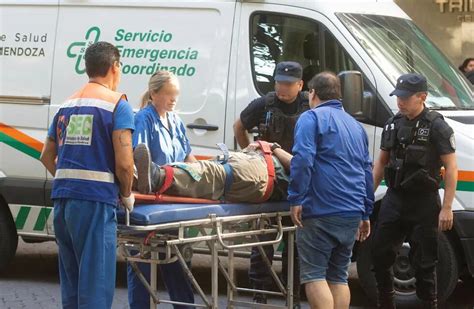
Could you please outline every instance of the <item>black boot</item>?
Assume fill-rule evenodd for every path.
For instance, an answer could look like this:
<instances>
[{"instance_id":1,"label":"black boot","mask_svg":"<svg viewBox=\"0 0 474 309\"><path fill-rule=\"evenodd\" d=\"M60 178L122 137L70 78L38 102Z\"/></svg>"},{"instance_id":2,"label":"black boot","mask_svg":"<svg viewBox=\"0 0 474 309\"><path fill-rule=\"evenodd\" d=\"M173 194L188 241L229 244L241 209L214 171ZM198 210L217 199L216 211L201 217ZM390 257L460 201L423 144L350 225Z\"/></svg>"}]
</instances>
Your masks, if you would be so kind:
<instances>
[{"instance_id":1,"label":"black boot","mask_svg":"<svg viewBox=\"0 0 474 309\"><path fill-rule=\"evenodd\" d=\"M421 308L428 309L436 309L438 308L437 303L437 299L433 299L435 300L425 301L423 301L423 307Z\"/></svg>"},{"instance_id":2,"label":"black boot","mask_svg":"<svg viewBox=\"0 0 474 309\"><path fill-rule=\"evenodd\" d=\"M253 299L253 301L254 303L267 304L267 299L266 295L265 295L261 293L255 293Z\"/></svg>"},{"instance_id":3,"label":"black boot","mask_svg":"<svg viewBox=\"0 0 474 309\"><path fill-rule=\"evenodd\" d=\"M380 309L394 309L396 308L394 300L395 291L393 290L389 291L383 290L378 290L377 299L377 308Z\"/></svg>"},{"instance_id":4,"label":"black boot","mask_svg":"<svg viewBox=\"0 0 474 309\"><path fill-rule=\"evenodd\" d=\"M147 194L158 191L164 181L164 173L161 173L160 167L151 161L151 156L148 147L144 144L140 144L135 147L134 153L134 159L135 165L137 169L137 188L139 192L143 194Z\"/></svg>"}]
</instances>

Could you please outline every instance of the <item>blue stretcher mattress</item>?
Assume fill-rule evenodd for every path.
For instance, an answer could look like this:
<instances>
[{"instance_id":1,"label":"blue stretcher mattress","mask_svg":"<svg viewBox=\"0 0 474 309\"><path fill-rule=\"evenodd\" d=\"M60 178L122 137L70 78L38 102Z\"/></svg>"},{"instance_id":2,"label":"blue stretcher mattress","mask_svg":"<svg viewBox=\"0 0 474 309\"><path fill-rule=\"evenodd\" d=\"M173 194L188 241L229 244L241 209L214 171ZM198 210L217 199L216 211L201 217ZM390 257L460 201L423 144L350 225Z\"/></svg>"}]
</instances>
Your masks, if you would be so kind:
<instances>
[{"instance_id":1,"label":"blue stretcher mattress","mask_svg":"<svg viewBox=\"0 0 474 309\"><path fill-rule=\"evenodd\" d=\"M289 211L289 204L286 200L281 202L271 202L255 204L236 203L222 204L142 204L136 205L133 211L130 215L130 224L143 226L194 220L208 218L209 214L214 214L219 217L256 214ZM121 208L117 213L118 222L123 225L125 221L125 211Z\"/></svg>"}]
</instances>

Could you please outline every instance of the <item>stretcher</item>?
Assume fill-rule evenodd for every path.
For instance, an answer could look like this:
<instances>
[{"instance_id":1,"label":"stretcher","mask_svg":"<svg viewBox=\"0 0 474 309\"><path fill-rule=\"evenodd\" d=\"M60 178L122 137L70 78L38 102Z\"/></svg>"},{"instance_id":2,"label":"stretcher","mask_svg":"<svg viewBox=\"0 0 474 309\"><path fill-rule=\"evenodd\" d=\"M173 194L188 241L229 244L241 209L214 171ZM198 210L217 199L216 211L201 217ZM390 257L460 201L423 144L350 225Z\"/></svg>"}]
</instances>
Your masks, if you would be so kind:
<instances>
[{"instance_id":1,"label":"stretcher","mask_svg":"<svg viewBox=\"0 0 474 309\"><path fill-rule=\"evenodd\" d=\"M293 289L294 239L295 227L282 225L282 218L289 216L289 206L287 202L270 202L255 204L226 203L217 201L189 199L178 199L178 204L173 196L155 195L136 195L139 203L131 213L122 210L118 212L118 239L119 251L129 263L150 294L151 309L159 304L188 305L204 308L218 308L219 271L227 284L227 307L278 308L293 308ZM236 251L255 246L258 248L267 267L278 289L277 291L259 290L239 287L234 276L235 255ZM179 261L200 299L193 305L159 298L157 291L157 265L175 262ZM204 242L210 252L211 268L211 296L206 295L187 265L193 255L193 247ZM288 233L288 279L286 285L282 282L263 252L263 246L281 243L284 233ZM286 306L281 306L266 304L257 304L239 300L240 295L258 292L268 295L280 296L286 299ZM150 282L146 280L136 263L149 263L151 267ZM199 229L200 235L190 236L185 232L190 228ZM260 241L259 236L272 234L272 240ZM227 258L227 268L222 262L222 258Z\"/></svg>"}]
</instances>

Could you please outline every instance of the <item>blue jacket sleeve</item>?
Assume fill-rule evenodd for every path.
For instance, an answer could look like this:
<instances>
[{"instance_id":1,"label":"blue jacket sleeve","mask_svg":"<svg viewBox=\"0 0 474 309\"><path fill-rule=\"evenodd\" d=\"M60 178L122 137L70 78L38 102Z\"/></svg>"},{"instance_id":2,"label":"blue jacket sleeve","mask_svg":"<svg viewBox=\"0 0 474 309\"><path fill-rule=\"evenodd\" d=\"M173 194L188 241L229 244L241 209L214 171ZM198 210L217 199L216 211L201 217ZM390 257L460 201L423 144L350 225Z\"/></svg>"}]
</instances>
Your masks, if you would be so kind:
<instances>
[{"instance_id":1,"label":"blue jacket sleeve","mask_svg":"<svg viewBox=\"0 0 474 309\"><path fill-rule=\"evenodd\" d=\"M364 169L365 171L366 196L365 201L365 212L363 215L363 220L368 220L370 215L372 214L373 206L375 197L374 196L374 188L372 168L372 162L368 148L368 138L366 133L364 129L361 130L364 130L365 142L364 148L365 150L365 157L364 161L365 165Z\"/></svg>"},{"instance_id":2,"label":"blue jacket sleeve","mask_svg":"<svg viewBox=\"0 0 474 309\"><path fill-rule=\"evenodd\" d=\"M317 118L315 113L308 111L301 115L296 125L294 135L293 157L290 166L290 182L288 192L288 199L291 206L301 205L307 193L312 173L314 161L317 151L317 142L318 131Z\"/></svg>"}]
</instances>

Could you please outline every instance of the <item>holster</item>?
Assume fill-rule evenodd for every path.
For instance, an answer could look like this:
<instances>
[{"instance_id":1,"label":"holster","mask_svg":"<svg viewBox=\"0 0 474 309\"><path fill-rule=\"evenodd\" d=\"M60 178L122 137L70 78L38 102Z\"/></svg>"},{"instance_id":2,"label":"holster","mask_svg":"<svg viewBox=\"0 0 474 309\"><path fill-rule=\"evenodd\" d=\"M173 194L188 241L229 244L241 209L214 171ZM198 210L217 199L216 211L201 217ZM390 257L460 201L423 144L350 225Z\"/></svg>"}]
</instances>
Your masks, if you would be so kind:
<instances>
[{"instance_id":1,"label":"holster","mask_svg":"<svg viewBox=\"0 0 474 309\"><path fill-rule=\"evenodd\" d=\"M400 185L403 175L403 162L400 158L395 160L394 164L385 167L384 172L384 177L387 187L395 189L399 189Z\"/></svg>"}]
</instances>

